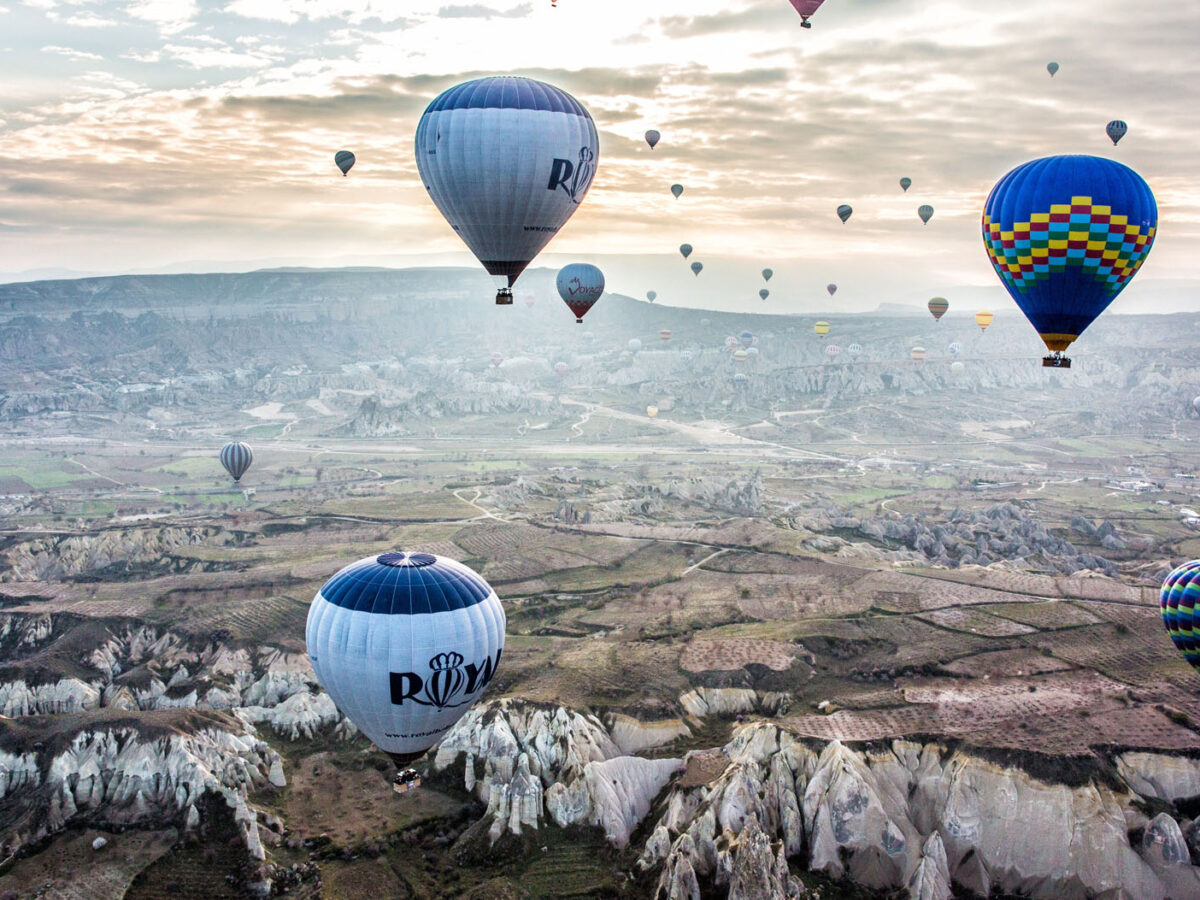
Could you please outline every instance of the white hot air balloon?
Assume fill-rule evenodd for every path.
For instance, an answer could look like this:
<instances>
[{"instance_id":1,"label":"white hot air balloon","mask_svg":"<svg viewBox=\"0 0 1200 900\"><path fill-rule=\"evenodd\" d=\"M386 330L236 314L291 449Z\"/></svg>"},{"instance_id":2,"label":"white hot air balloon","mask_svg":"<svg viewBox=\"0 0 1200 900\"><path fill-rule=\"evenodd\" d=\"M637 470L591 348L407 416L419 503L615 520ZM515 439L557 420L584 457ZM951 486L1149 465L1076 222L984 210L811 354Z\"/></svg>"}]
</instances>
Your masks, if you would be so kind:
<instances>
[{"instance_id":1,"label":"white hot air balloon","mask_svg":"<svg viewBox=\"0 0 1200 900\"><path fill-rule=\"evenodd\" d=\"M417 126L415 148L419 173L434 203L491 276L499 281L498 304L512 303L512 287L523 271L575 212L591 185L600 154L596 128L588 111L571 95L554 86L519 76L494 76L463 83L442 93L426 109Z\"/></svg>"},{"instance_id":2,"label":"white hot air balloon","mask_svg":"<svg viewBox=\"0 0 1200 900\"><path fill-rule=\"evenodd\" d=\"M364 558L338 571L317 593L308 612L306 632L307 652L317 679L342 713L402 769L430 749L478 699L496 672L504 645L506 620L500 600L485 580L470 568L454 560L425 553L395 552Z\"/></svg>"}]
</instances>

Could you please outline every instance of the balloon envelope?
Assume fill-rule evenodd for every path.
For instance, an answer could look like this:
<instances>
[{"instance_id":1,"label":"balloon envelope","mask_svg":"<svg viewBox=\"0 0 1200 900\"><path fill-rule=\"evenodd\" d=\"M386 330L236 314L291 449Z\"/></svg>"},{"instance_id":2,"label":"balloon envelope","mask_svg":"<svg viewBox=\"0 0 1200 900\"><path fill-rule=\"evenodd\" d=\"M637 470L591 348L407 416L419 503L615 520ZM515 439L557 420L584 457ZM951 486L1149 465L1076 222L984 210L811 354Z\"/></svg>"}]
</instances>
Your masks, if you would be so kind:
<instances>
[{"instance_id":1,"label":"balloon envelope","mask_svg":"<svg viewBox=\"0 0 1200 900\"><path fill-rule=\"evenodd\" d=\"M355 156L351 151L341 150L336 153L334 159L335 163L344 176L345 176L355 163Z\"/></svg>"},{"instance_id":2,"label":"balloon envelope","mask_svg":"<svg viewBox=\"0 0 1200 900\"><path fill-rule=\"evenodd\" d=\"M554 369L555 374L561 377L565 375L569 369L569 366L564 362L555 362Z\"/></svg>"},{"instance_id":3,"label":"balloon envelope","mask_svg":"<svg viewBox=\"0 0 1200 900\"><path fill-rule=\"evenodd\" d=\"M926 353L925 349L920 346L916 346L910 351L910 355L913 360L919 361L924 360Z\"/></svg>"},{"instance_id":4,"label":"balloon envelope","mask_svg":"<svg viewBox=\"0 0 1200 900\"><path fill-rule=\"evenodd\" d=\"M449 731L487 687L499 664L505 640L505 615L498 596L481 576L456 560L424 553L395 552L364 558L338 571L317 593L309 609L306 630L307 653L318 681L339 709L372 742L402 766L419 757Z\"/></svg>"},{"instance_id":5,"label":"balloon envelope","mask_svg":"<svg viewBox=\"0 0 1200 900\"><path fill-rule=\"evenodd\" d=\"M934 213L934 208L930 205L926 204L919 207L918 210L918 215L926 225Z\"/></svg>"},{"instance_id":6,"label":"balloon envelope","mask_svg":"<svg viewBox=\"0 0 1200 900\"><path fill-rule=\"evenodd\" d=\"M770 282L769 281L773 275L773 270L769 268L764 268L761 273L764 281Z\"/></svg>"},{"instance_id":7,"label":"balloon envelope","mask_svg":"<svg viewBox=\"0 0 1200 900\"><path fill-rule=\"evenodd\" d=\"M759 295L762 300L766 300L768 298L770 291L764 288L759 290Z\"/></svg>"},{"instance_id":8,"label":"balloon envelope","mask_svg":"<svg viewBox=\"0 0 1200 900\"><path fill-rule=\"evenodd\" d=\"M645 131L645 139L652 150L659 141L661 136L658 130L652 130Z\"/></svg>"},{"instance_id":9,"label":"balloon envelope","mask_svg":"<svg viewBox=\"0 0 1200 900\"><path fill-rule=\"evenodd\" d=\"M994 187L985 204L982 223L984 243L991 262L1008 291L1052 352L1064 351L1122 291L1142 265L1153 244L1157 225L1157 208L1151 189L1137 173L1120 163L1092 156L1058 156L1035 160L1013 169Z\"/></svg>"},{"instance_id":10,"label":"balloon envelope","mask_svg":"<svg viewBox=\"0 0 1200 900\"><path fill-rule=\"evenodd\" d=\"M929 300L927 305L930 312L937 321L947 312L950 303L944 298L936 297Z\"/></svg>"},{"instance_id":11,"label":"balloon envelope","mask_svg":"<svg viewBox=\"0 0 1200 900\"><path fill-rule=\"evenodd\" d=\"M1197 602L1200 597L1200 560L1192 560L1177 567L1164 580L1160 593L1160 611L1164 625L1171 640L1187 662L1195 669L1200 671L1200 618L1197 614Z\"/></svg>"},{"instance_id":12,"label":"balloon envelope","mask_svg":"<svg viewBox=\"0 0 1200 900\"><path fill-rule=\"evenodd\" d=\"M498 75L463 83L442 93L426 109L417 126L415 148L419 174L434 203L490 275L505 279L509 287L570 218L586 195L598 165L599 141L591 115L575 98L561 89L532 79Z\"/></svg>"},{"instance_id":13,"label":"balloon envelope","mask_svg":"<svg viewBox=\"0 0 1200 900\"><path fill-rule=\"evenodd\" d=\"M1200 413L1200 395L1193 399L1193 405L1197 412Z\"/></svg>"},{"instance_id":14,"label":"balloon envelope","mask_svg":"<svg viewBox=\"0 0 1200 900\"><path fill-rule=\"evenodd\" d=\"M671 340L672 334L671 330L667 329L662 329L659 333L660 340L665 344Z\"/></svg>"},{"instance_id":15,"label":"balloon envelope","mask_svg":"<svg viewBox=\"0 0 1200 900\"><path fill-rule=\"evenodd\" d=\"M653 303L657 296L656 291L651 290L646 293L647 300Z\"/></svg>"},{"instance_id":16,"label":"balloon envelope","mask_svg":"<svg viewBox=\"0 0 1200 900\"><path fill-rule=\"evenodd\" d=\"M835 295L838 289L838 285L831 283L826 285L827 293L831 296Z\"/></svg>"},{"instance_id":17,"label":"balloon envelope","mask_svg":"<svg viewBox=\"0 0 1200 900\"><path fill-rule=\"evenodd\" d=\"M690 267L694 274L698 276L698 274L702 271L703 267L702 263L698 261L691 263Z\"/></svg>"},{"instance_id":18,"label":"balloon envelope","mask_svg":"<svg viewBox=\"0 0 1200 900\"><path fill-rule=\"evenodd\" d=\"M991 324L994 319L994 313L987 311L980 311L975 314L975 322L981 329L981 331L986 331L987 327Z\"/></svg>"},{"instance_id":19,"label":"balloon envelope","mask_svg":"<svg viewBox=\"0 0 1200 900\"><path fill-rule=\"evenodd\" d=\"M814 326L814 332L818 335L823 337L829 333L830 329L830 324L824 321L819 321Z\"/></svg>"},{"instance_id":20,"label":"balloon envelope","mask_svg":"<svg viewBox=\"0 0 1200 900\"><path fill-rule=\"evenodd\" d=\"M642 342L638 338L629 339L627 346L629 351L636 353L642 348Z\"/></svg>"},{"instance_id":21,"label":"balloon envelope","mask_svg":"<svg viewBox=\"0 0 1200 900\"><path fill-rule=\"evenodd\" d=\"M824 0L790 0L791 4L805 21L819 9Z\"/></svg>"},{"instance_id":22,"label":"balloon envelope","mask_svg":"<svg viewBox=\"0 0 1200 900\"><path fill-rule=\"evenodd\" d=\"M907 192L912 183L912 179L908 177L902 177L899 181L900 187L901 185L903 191Z\"/></svg>"},{"instance_id":23,"label":"balloon envelope","mask_svg":"<svg viewBox=\"0 0 1200 900\"><path fill-rule=\"evenodd\" d=\"M830 344L825 349L825 354L832 362L840 354L841 348L835 344Z\"/></svg>"},{"instance_id":24,"label":"balloon envelope","mask_svg":"<svg viewBox=\"0 0 1200 900\"><path fill-rule=\"evenodd\" d=\"M493 367L498 367L504 360L504 356L498 352L493 352L490 356L489 361Z\"/></svg>"},{"instance_id":25,"label":"balloon envelope","mask_svg":"<svg viewBox=\"0 0 1200 900\"><path fill-rule=\"evenodd\" d=\"M961 344L958 342L952 342L948 348L948 352L953 356L957 356L961 351Z\"/></svg>"},{"instance_id":26,"label":"balloon envelope","mask_svg":"<svg viewBox=\"0 0 1200 900\"><path fill-rule=\"evenodd\" d=\"M1060 66L1057 62L1049 62L1046 67L1051 77L1054 77L1059 70Z\"/></svg>"},{"instance_id":27,"label":"balloon envelope","mask_svg":"<svg viewBox=\"0 0 1200 900\"><path fill-rule=\"evenodd\" d=\"M603 274L594 264L572 263L560 270L556 279L556 286L560 296L575 315L578 323L582 323L583 317L603 294L605 283Z\"/></svg>"},{"instance_id":28,"label":"balloon envelope","mask_svg":"<svg viewBox=\"0 0 1200 900\"><path fill-rule=\"evenodd\" d=\"M687 243L683 243L685 244L681 244L679 249L682 256L686 259L690 256L693 251L693 246Z\"/></svg>"},{"instance_id":29,"label":"balloon envelope","mask_svg":"<svg viewBox=\"0 0 1200 900\"><path fill-rule=\"evenodd\" d=\"M651 405L646 407L646 411L649 418L655 418L658 414L659 410L657 406Z\"/></svg>"},{"instance_id":30,"label":"balloon envelope","mask_svg":"<svg viewBox=\"0 0 1200 900\"><path fill-rule=\"evenodd\" d=\"M743 331L740 335L740 341L744 347L748 347L753 345L755 337L751 331Z\"/></svg>"},{"instance_id":31,"label":"balloon envelope","mask_svg":"<svg viewBox=\"0 0 1200 900\"><path fill-rule=\"evenodd\" d=\"M855 357L859 356L864 351L861 345L857 343L852 343L847 347L847 351L850 356Z\"/></svg>"},{"instance_id":32,"label":"balloon envelope","mask_svg":"<svg viewBox=\"0 0 1200 900\"><path fill-rule=\"evenodd\" d=\"M733 381L735 384L742 385L748 381L748 377L745 373L741 372L736 372L733 377Z\"/></svg>"},{"instance_id":33,"label":"balloon envelope","mask_svg":"<svg viewBox=\"0 0 1200 900\"><path fill-rule=\"evenodd\" d=\"M683 192L684 189L682 185L678 184L673 184L670 189L675 198L678 199Z\"/></svg>"},{"instance_id":34,"label":"balloon envelope","mask_svg":"<svg viewBox=\"0 0 1200 900\"><path fill-rule=\"evenodd\" d=\"M951 364L950 369L951 373L955 375L959 375L963 373L965 369L964 363L956 361Z\"/></svg>"},{"instance_id":35,"label":"balloon envelope","mask_svg":"<svg viewBox=\"0 0 1200 900\"><path fill-rule=\"evenodd\" d=\"M236 483L243 476L250 466L253 460L253 454L251 448L243 442L230 442L223 446L219 453L220 462Z\"/></svg>"},{"instance_id":36,"label":"balloon envelope","mask_svg":"<svg viewBox=\"0 0 1200 900\"><path fill-rule=\"evenodd\" d=\"M1114 120L1107 123L1106 130L1107 135L1111 140L1115 147L1127 132L1128 128L1127 124L1121 120Z\"/></svg>"},{"instance_id":37,"label":"balloon envelope","mask_svg":"<svg viewBox=\"0 0 1200 900\"><path fill-rule=\"evenodd\" d=\"M744 363L748 358L748 353L746 349L739 348L733 352L732 357L735 363Z\"/></svg>"},{"instance_id":38,"label":"balloon envelope","mask_svg":"<svg viewBox=\"0 0 1200 900\"><path fill-rule=\"evenodd\" d=\"M837 215L844 224L851 216L853 211L851 205L844 204L837 207Z\"/></svg>"}]
</instances>

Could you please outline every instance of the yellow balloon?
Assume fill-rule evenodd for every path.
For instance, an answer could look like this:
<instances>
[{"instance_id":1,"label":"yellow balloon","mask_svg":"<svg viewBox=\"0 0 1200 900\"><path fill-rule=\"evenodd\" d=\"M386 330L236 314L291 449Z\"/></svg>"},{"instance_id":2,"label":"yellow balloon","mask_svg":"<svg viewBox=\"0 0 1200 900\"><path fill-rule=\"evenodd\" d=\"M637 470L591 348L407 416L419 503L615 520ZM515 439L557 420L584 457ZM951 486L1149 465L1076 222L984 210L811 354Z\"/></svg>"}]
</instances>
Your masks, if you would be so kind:
<instances>
[{"instance_id":1,"label":"yellow balloon","mask_svg":"<svg viewBox=\"0 0 1200 900\"><path fill-rule=\"evenodd\" d=\"M658 414L659 410L657 406L651 405L646 408L647 415L651 418L655 418Z\"/></svg>"},{"instance_id":2,"label":"yellow balloon","mask_svg":"<svg viewBox=\"0 0 1200 900\"><path fill-rule=\"evenodd\" d=\"M980 311L975 314L975 321L982 331L986 331L987 327L994 321L994 314L989 311Z\"/></svg>"},{"instance_id":3,"label":"yellow balloon","mask_svg":"<svg viewBox=\"0 0 1200 900\"><path fill-rule=\"evenodd\" d=\"M814 325L814 330L817 335L824 337L829 333L830 329L829 323L823 321L819 321Z\"/></svg>"}]
</instances>

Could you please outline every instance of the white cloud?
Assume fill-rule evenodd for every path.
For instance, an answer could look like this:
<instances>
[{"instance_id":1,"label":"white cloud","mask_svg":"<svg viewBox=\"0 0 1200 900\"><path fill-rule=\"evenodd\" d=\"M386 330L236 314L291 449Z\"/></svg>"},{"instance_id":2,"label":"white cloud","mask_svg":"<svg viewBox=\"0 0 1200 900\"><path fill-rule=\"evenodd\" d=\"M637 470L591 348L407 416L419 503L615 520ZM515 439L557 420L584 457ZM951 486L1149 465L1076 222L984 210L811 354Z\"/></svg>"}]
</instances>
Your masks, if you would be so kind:
<instances>
[{"instance_id":1,"label":"white cloud","mask_svg":"<svg viewBox=\"0 0 1200 900\"><path fill-rule=\"evenodd\" d=\"M90 52L78 50L73 48L55 45L47 45L42 48L42 52L57 54L75 60L103 60L102 56L98 54Z\"/></svg>"},{"instance_id":2,"label":"white cloud","mask_svg":"<svg viewBox=\"0 0 1200 900\"><path fill-rule=\"evenodd\" d=\"M100 16L88 11L84 11L62 18L59 14L52 12L48 16L56 21L62 20L67 25L84 28L104 28L115 27L119 25L118 21Z\"/></svg>"},{"instance_id":3,"label":"white cloud","mask_svg":"<svg viewBox=\"0 0 1200 900\"><path fill-rule=\"evenodd\" d=\"M198 13L198 8L194 0L136 0L138 1L126 7L125 12L131 17L155 24L164 35L173 35L179 33L190 26Z\"/></svg>"},{"instance_id":4,"label":"white cloud","mask_svg":"<svg viewBox=\"0 0 1200 900\"><path fill-rule=\"evenodd\" d=\"M259 53L240 52L225 45L216 46L209 42L209 46L202 47L179 44L167 44L162 48L163 59L173 59L193 69L218 68L263 68L271 65L274 60L271 56Z\"/></svg>"}]
</instances>

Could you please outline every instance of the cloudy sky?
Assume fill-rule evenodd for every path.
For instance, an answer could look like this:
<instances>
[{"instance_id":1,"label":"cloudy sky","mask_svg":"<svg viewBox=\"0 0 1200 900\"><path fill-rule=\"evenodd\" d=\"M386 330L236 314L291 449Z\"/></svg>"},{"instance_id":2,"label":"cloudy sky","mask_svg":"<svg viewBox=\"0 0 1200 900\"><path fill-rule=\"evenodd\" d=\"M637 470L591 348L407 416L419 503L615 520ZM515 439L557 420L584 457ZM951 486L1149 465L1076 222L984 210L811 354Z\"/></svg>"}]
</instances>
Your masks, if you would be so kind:
<instances>
[{"instance_id":1,"label":"cloudy sky","mask_svg":"<svg viewBox=\"0 0 1200 900\"><path fill-rule=\"evenodd\" d=\"M614 288L636 295L653 286L668 303L759 309L757 270L771 265L778 302L822 308L826 281L843 285L838 298L851 309L957 291L1000 291L977 234L980 207L991 185L1013 165L1041 154L1079 152L1111 156L1141 171L1159 197L1161 236L1138 280L1117 305L1128 310L1200 306L1200 91L1200 6L1178 0L1011 0L829 0L806 32L786 0L558 0L485 0L455 4L432 0L0 0L0 273L242 270L268 265L473 263L430 202L417 176L411 141L420 112L443 88L485 73L523 73L567 88L591 110L601 134L601 165L586 203L538 262L598 261ZM355 150L360 162L347 179L337 174L331 155L341 147ZM707 269L695 280L674 248L691 242ZM1103 134L1110 118L1126 119L1131 132L1116 149ZM655 152L640 137L651 126L664 134ZM915 209L928 201L938 210L926 228ZM845 227L833 212L844 201L856 210ZM679 202L667 190L676 180L688 188ZM1062 68L1052 80L1044 67L1052 59ZM897 185L901 175L914 179L907 195Z\"/></svg>"}]
</instances>

